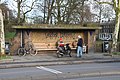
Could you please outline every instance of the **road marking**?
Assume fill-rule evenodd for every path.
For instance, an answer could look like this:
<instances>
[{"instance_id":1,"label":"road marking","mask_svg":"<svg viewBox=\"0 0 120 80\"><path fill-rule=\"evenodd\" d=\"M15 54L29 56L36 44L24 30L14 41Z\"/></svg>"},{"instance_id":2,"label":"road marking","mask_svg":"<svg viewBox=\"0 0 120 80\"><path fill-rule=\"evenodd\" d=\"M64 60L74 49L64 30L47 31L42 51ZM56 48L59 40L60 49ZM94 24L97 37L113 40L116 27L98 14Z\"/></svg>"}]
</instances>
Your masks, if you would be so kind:
<instances>
[{"instance_id":1,"label":"road marking","mask_svg":"<svg viewBox=\"0 0 120 80\"><path fill-rule=\"evenodd\" d=\"M36 68L40 69L51 72L57 74L63 73L57 70L52 69L41 66L39 67L37 66Z\"/></svg>"}]
</instances>

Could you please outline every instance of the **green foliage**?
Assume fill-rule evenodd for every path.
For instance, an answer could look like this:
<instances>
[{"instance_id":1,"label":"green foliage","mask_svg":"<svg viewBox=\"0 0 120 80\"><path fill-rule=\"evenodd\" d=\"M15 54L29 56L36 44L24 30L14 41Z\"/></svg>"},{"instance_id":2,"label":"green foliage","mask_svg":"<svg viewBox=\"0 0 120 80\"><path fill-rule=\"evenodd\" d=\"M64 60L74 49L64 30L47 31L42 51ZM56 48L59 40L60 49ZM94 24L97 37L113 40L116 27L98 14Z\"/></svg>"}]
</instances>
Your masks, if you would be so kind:
<instances>
[{"instance_id":1,"label":"green foliage","mask_svg":"<svg viewBox=\"0 0 120 80\"><path fill-rule=\"evenodd\" d=\"M15 32L8 32L4 34L6 35L5 36L6 40L12 39L15 35Z\"/></svg>"}]
</instances>

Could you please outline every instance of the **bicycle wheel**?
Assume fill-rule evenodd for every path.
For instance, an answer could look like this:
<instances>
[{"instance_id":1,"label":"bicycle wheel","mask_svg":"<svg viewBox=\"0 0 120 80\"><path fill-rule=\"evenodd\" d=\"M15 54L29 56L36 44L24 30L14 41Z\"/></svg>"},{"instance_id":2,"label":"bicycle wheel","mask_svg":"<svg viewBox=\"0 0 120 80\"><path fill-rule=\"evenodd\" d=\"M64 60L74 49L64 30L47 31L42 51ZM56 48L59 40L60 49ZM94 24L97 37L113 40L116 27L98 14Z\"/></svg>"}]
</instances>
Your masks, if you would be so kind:
<instances>
[{"instance_id":1,"label":"bicycle wheel","mask_svg":"<svg viewBox=\"0 0 120 80\"><path fill-rule=\"evenodd\" d=\"M19 48L18 51L18 55L21 56L25 56L26 55L26 51L25 48Z\"/></svg>"},{"instance_id":2,"label":"bicycle wheel","mask_svg":"<svg viewBox=\"0 0 120 80\"><path fill-rule=\"evenodd\" d=\"M30 51L30 55L34 56L38 53L37 52L35 49L31 48Z\"/></svg>"}]
</instances>

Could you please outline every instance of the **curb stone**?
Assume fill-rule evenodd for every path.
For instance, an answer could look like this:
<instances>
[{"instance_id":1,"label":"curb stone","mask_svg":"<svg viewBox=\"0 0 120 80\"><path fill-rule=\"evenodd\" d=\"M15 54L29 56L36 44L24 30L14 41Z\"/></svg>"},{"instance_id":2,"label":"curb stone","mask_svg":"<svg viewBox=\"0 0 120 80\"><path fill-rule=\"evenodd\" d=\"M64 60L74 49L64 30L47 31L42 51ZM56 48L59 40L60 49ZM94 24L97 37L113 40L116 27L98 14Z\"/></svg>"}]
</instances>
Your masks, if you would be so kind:
<instances>
[{"instance_id":1,"label":"curb stone","mask_svg":"<svg viewBox=\"0 0 120 80\"><path fill-rule=\"evenodd\" d=\"M7 63L15 61L12 59L2 59L4 60L0 60L0 63Z\"/></svg>"}]
</instances>

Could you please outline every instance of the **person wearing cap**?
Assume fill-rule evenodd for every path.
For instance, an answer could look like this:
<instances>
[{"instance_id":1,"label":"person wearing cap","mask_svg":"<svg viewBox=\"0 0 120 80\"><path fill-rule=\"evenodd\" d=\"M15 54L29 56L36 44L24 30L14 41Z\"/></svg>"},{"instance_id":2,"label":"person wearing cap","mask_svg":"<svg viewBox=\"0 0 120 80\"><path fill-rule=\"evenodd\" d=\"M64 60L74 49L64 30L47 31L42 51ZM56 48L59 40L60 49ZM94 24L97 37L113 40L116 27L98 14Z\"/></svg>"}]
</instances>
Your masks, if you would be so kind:
<instances>
[{"instance_id":1,"label":"person wearing cap","mask_svg":"<svg viewBox=\"0 0 120 80\"><path fill-rule=\"evenodd\" d=\"M59 47L63 47L64 46L64 42L63 42L62 38L60 38L58 43Z\"/></svg>"},{"instance_id":2,"label":"person wearing cap","mask_svg":"<svg viewBox=\"0 0 120 80\"><path fill-rule=\"evenodd\" d=\"M64 49L64 43L62 38L60 38L58 42L58 47L61 47L64 51L65 47Z\"/></svg>"},{"instance_id":3,"label":"person wearing cap","mask_svg":"<svg viewBox=\"0 0 120 80\"><path fill-rule=\"evenodd\" d=\"M82 37L80 35L78 36L77 49L77 57L82 57L82 53L83 41Z\"/></svg>"}]
</instances>

